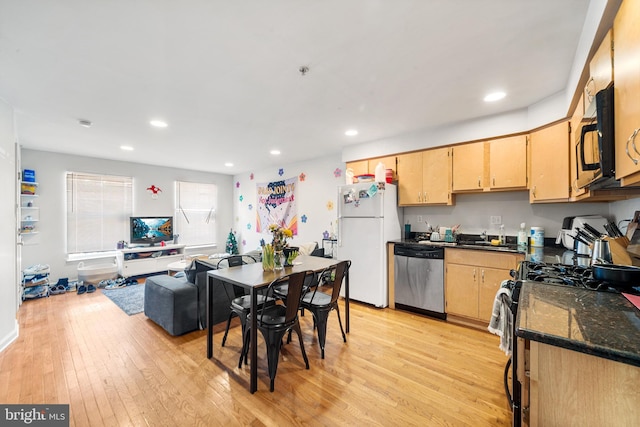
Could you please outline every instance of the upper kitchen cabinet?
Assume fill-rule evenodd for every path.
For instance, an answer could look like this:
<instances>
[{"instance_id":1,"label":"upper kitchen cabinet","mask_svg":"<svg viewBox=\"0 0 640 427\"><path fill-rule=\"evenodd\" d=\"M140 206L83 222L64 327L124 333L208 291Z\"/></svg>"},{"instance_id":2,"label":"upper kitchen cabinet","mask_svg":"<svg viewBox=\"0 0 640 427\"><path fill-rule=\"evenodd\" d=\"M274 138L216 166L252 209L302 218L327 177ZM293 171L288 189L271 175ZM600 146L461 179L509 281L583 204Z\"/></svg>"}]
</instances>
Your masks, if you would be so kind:
<instances>
[{"instance_id":1,"label":"upper kitchen cabinet","mask_svg":"<svg viewBox=\"0 0 640 427\"><path fill-rule=\"evenodd\" d=\"M640 26L638 22L640 18L640 2L635 0L624 0L615 18L613 30L615 37L614 62L615 83L614 90L616 179L620 179L622 187L640 183L640 139L638 135L640 131L640 71Z\"/></svg>"},{"instance_id":2,"label":"upper kitchen cabinet","mask_svg":"<svg viewBox=\"0 0 640 427\"><path fill-rule=\"evenodd\" d=\"M570 197L572 201L576 201L579 197L583 197L588 191L586 187L579 188L578 175L578 166L577 162L579 161L577 148L576 145L579 138L577 131L581 128L580 123L584 114L584 93L580 98L572 116L570 120L569 154L570 158L569 167L570 173L569 178L570 190Z\"/></svg>"},{"instance_id":3,"label":"upper kitchen cabinet","mask_svg":"<svg viewBox=\"0 0 640 427\"><path fill-rule=\"evenodd\" d=\"M378 163L382 162L386 169L390 169L396 174L396 156L387 156L385 157L381 157L357 161L354 161L346 163L346 168L351 168L355 176L366 174L375 174L375 169Z\"/></svg>"},{"instance_id":4,"label":"upper kitchen cabinet","mask_svg":"<svg viewBox=\"0 0 640 427\"><path fill-rule=\"evenodd\" d=\"M495 139L488 142L489 148L489 186L490 190L517 189L525 189L527 186L527 135L517 136Z\"/></svg>"},{"instance_id":5,"label":"upper kitchen cabinet","mask_svg":"<svg viewBox=\"0 0 640 427\"><path fill-rule=\"evenodd\" d=\"M398 194L399 205L403 206L418 205L453 205L453 198L451 192L451 148L445 147L422 151L404 154L397 156Z\"/></svg>"},{"instance_id":6,"label":"upper kitchen cabinet","mask_svg":"<svg viewBox=\"0 0 640 427\"><path fill-rule=\"evenodd\" d=\"M484 142L471 143L454 146L452 150L453 160L452 165L453 171L452 186L453 192L472 192L483 191L486 182L485 171L485 146Z\"/></svg>"},{"instance_id":7,"label":"upper kitchen cabinet","mask_svg":"<svg viewBox=\"0 0 640 427\"><path fill-rule=\"evenodd\" d=\"M346 163L346 169L350 169L353 171L353 175L356 176L360 175L369 174L368 164L368 160L362 160L358 161L354 161Z\"/></svg>"},{"instance_id":8,"label":"upper kitchen cabinet","mask_svg":"<svg viewBox=\"0 0 640 427\"><path fill-rule=\"evenodd\" d=\"M609 30L601 44L591 60L589 66L590 77L585 87L584 96L584 101L587 105L593 101L596 93L601 90L605 89L613 80L613 31Z\"/></svg>"},{"instance_id":9,"label":"upper kitchen cabinet","mask_svg":"<svg viewBox=\"0 0 640 427\"><path fill-rule=\"evenodd\" d=\"M491 140L453 146L453 192L470 192L526 189L527 185L527 139L526 135L501 138Z\"/></svg>"},{"instance_id":10,"label":"upper kitchen cabinet","mask_svg":"<svg viewBox=\"0 0 640 427\"><path fill-rule=\"evenodd\" d=\"M530 182L529 189L531 203L568 201L569 194L569 125L566 121L537 130L530 134L531 143L530 152Z\"/></svg>"}]
</instances>

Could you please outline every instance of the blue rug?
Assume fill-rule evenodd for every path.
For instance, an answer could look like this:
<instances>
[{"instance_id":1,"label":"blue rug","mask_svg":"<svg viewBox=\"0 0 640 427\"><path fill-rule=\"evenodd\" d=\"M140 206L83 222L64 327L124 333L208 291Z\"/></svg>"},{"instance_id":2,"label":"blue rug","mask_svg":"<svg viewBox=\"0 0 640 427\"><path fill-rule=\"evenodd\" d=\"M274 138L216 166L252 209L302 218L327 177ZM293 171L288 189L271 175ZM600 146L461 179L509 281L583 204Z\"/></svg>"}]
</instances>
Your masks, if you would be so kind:
<instances>
[{"instance_id":1,"label":"blue rug","mask_svg":"<svg viewBox=\"0 0 640 427\"><path fill-rule=\"evenodd\" d=\"M111 300L128 315L134 315L143 312L144 308L144 294L145 284L132 285L123 288L107 290L102 288L102 293Z\"/></svg>"}]
</instances>

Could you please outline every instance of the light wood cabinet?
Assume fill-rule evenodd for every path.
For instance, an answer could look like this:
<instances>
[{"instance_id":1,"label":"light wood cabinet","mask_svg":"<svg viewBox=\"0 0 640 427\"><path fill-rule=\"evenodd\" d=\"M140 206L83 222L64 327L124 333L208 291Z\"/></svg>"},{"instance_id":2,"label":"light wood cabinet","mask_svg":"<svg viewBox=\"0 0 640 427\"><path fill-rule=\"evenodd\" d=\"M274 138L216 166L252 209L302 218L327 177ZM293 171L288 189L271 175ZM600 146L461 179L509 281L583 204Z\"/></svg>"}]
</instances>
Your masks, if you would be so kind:
<instances>
[{"instance_id":1,"label":"light wood cabinet","mask_svg":"<svg viewBox=\"0 0 640 427\"><path fill-rule=\"evenodd\" d=\"M375 169L378 163L382 162L385 166L385 170L390 169L396 174L396 156L385 156L387 157L382 157L362 160L349 162L346 163L346 169L352 168L355 177L356 176L366 174L375 174Z\"/></svg>"},{"instance_id":2,"label":"light wood cabinet","mask_svg":"<svg viewBox=\"0 0 640 427\"><path fill-rule=\"evenodd\" d=\"M559 347L533 341L529 341L530 349L526 351L521 339L518 339L520 354L526 357L519 357L518 377L524 385L522 397L523 411L523 425L530 426L592 425L596 426L613 425L637 425L640 418L640 410L637 403L640 396L637 385L640 381L640 367L630 365Z\"/></svg>"},{"instance_id":3,"label":"light wood cabinet","mask_svg":"<svg viewBox=\"0 0 640 427\"><path fill-rule=\"evenodd\" d=\"M597 92L606 88L613 80L613 31L609 30L589 64L590 78L585 87L584 95L584 100L587 105L593 101Z\"/></svg>"},{"instance_id":4,"label":"light wood cabinet","mask_svg":"<svg viewBox=\"0 0 640 427\"><path fill-rule=\"evenodd\" d=\"M530 147L530 203L569 201L569 157L569 122L562 122L530 133L531 142Z\"/></svg>"},{"instance_id":5,"label":"light wood cabinet","mask_svg":"<svg viewBox=\"0 0 640 427\"><path fill-rule=\"evenodd\" d=\"M468 192L497 191L523 189L527 188L527 135L520 135L511 137L499 138L491 140L453 146L453 173L452 184L453 192Z\"/></svg>"},{"instance_id":6,"label":"light wood cabinet","mask_svg":"<svg viewBox=\"0 0 640 427\"><path fill-rule=\"evenodd\" d=\"M488 142L489 150L489 188L492 190L511 189L526 188L527 184L527 135L517 136L495 139Z\"/></svg>"},{"instance_id":7,"label":"light wood cabinet","mask_svg":"<svg viewBox=\"0 0 640 427\"><path fill-rule=\"evenodd\" d=\"M368 160L361 160L359 161L355 161L346 163L346 169L350 169L353 171L353 175L355 176L367 174L369 173Z\"/></svg>"},{"instance_id":8,"label":"light wood cabinet","mask_svg":"<svg viewBox=\"0 0 640 427\"><path fill-rule=\"evenodd\" d=\"M615 133L616 179L621 179L621 186L630 185L640 182L640 139L638 135L640 127L640 75L640 26L636 24L640 18L640 2L633 0L624 0L614 20L614 26L613 30L615 38L614 63L615 82L614 90Z\"/></svg>"},{"instance_id":9,"label":"light wood cabinet","mask_svg":"<svg viewBox=\"0 0 640 427\"><path fill-rule=\"evenodd\" d=\"M451 149L447 147L439 148L405 154L397 156L398 192L399 205L403 206L412 205L449 205L453 203L451 192Z\"/></svg>"},{"instance_id":10,"label":"light wood cabinet","mask_svg":"<svg viewBox=\"0 0 640 427\"><path fill-rule=\"evenodd\" d=\"M523 254L497 252L486 250L474 250L445 248L445 288L447 318L452 321L458 321L475 326L485 327L490 322L495 295L503 280L510 279L510 270L516 268L518 263L525 258Z\"/></svg>"},{"instance_id":11,"label":"light wood cabinet","mask_svg":"<svg viewBox=\"0 0 640 427\"><path fill-rule=\"evenodd\" d=\"M453 160L452 165L453 173L452 184L453 192L463 192L482 191L486 185L485 170L485 149L484 142L476 142L454 146L452 150Z\"/></svg>"}]
</instances>

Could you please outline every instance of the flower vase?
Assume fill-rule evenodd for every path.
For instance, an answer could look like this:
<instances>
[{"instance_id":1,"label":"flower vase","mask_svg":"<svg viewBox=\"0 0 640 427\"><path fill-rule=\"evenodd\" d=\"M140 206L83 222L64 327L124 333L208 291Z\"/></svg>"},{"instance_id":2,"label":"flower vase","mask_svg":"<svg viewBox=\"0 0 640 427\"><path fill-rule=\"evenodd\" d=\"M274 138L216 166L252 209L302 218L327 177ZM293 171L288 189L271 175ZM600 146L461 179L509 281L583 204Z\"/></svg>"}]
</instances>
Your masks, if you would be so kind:
<instances>
[{"instance_id":1,"label":"flower vase","mask_svg":"<svg viewBox=\"0 0 640 427\"><path fill-rule=\"evenodd\" d=\"M284 263L284 255L282 250L278 251L279 250L275 250L273 256L273 267L274 271L278 271L283 269Z\"/></svg>"}]
</instances>

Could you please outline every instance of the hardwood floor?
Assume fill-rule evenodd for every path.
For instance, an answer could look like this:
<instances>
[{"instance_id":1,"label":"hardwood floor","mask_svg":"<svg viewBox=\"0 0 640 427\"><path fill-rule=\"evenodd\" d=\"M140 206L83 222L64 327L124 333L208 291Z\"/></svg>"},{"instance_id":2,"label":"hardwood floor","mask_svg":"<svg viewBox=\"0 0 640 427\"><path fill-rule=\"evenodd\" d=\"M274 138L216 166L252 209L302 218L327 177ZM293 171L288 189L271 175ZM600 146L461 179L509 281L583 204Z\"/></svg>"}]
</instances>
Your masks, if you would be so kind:
<instances>
[{"instance_id":1,"label":"hardwood floor","mask_svg":"<svg viewBox=\"0 0 640 427\"><path fill-rule=\"evenodd\" d=\"M253 395L248 392L249 366L238 369L237 364L241 342L239 324L235 322L224 348L220 346L224 324L216 325L214 360L206 359L206 332L198 331L174 338L141 314L128 316L99 291L92 294L65 294L24 302L19 311L20 337L0 354L0 403L70 403L71 426L187 426L247 425L256 426L310 425L408 425L495 426L510 425L510 412L503 389L503 371L507 358L498 348L498 336L401 311L379 309L356 303L351 303L351 332L343 344L335 313L330 314L325 359L321 359L310 313L300 319L311 367L306 371L296 340L284 346L275 383L275 392L270 393L263 340L259 338L258 392Z\"/></svg>"}]
</instances>

